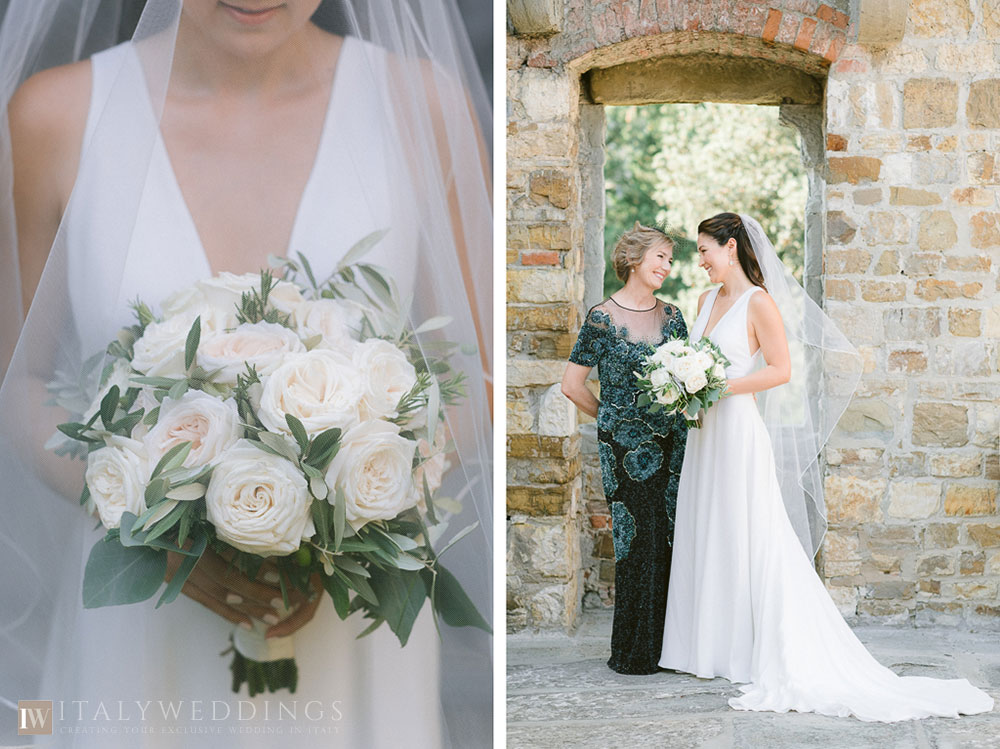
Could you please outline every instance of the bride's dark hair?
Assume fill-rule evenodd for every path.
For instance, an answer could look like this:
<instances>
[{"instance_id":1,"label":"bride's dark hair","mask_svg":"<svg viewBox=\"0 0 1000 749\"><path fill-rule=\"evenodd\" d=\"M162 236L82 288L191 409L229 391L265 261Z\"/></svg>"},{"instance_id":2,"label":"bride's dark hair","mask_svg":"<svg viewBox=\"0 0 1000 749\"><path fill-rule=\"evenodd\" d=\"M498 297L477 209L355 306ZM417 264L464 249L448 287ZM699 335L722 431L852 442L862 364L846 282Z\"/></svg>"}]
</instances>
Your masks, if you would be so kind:
<instances>
[{"instance_id":1,"label":"bride's dark hair","mask_svg":"<svg viewBox=\"0 0 1000 749\"><path fill-rule=\"evenodd\" d=\"M738 214L725 212L704 220L698 225L697 233L710 236L721 245L725 244L731 239L736 239L737 257L741 267L749 280L754 284L766 290L763 275L756 257L754 253L750 239L742 220Z\"/></svg>"}]
</instances>

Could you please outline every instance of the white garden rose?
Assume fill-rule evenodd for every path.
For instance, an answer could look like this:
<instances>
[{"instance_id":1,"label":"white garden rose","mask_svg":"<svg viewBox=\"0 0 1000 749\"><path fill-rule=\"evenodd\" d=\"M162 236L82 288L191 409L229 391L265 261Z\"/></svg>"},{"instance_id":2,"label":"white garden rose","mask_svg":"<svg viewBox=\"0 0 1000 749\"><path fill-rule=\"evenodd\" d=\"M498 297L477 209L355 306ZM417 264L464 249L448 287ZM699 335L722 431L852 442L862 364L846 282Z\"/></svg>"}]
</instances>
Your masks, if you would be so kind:
<instances>
[{"instance_id":1,"label":"white garden rose","mask_svg":"<svg viewBox=\"0 0 1000 749\"><path fill-rule=\"evenodd\" d=\"M358 345L354 351L352 359L360 377L362 389L361 416L363 420L394 418L398 415L396 408L401 398L413 388L417 381L415 369L402 351L389 342L378 339L370 339Z\"/></svg>"},{"instance_id":2,"label":"white garden rose","mask_svg":"<svg viewBox=\"0 0 1000 749\"><path fill-rule=\"evenodd\" d=\"M399 436L399 426L383 421L366 421L348 431L342 438L341 445L326 474L327 485L332 488L329 498L332 502L338 489L343 492L346 502L346 520L356 529L373 520L392 519L405 510L417 504L418 496L414 483L412 465L417 443Z\"/></svg>"},{"instance_id":3,"label":"white garden rose","mask_svg":"<svg viewBox=\"0 0 1000 749\"><path fill-rule=\"evenodd\" d=\"M725 379L726 374L725 371L725 365L720 361L716 362L712 370L712 374L715 378L720 379Z\"/></svg>"},{"instance_id":4,"label":"white garden rose","mask_svg":"<svg viewBox=\"0 0 1000 749\"><path fill-rule=\"evenodd\" d=\"M248 364L255 367L258 375L272 374L290 353L305 352L305 347L295 332L279 324L259 322L242 324L232 330L215 333L200 343L197 353L197 363L208 371L220 370L215 378L216 382L233 385L237 384L237 375L246 373Z\"/></svg>"},{"instance_id":5,"label":"white garden rose","mask_svg":"<svg viewBox=\"0 0 1000 749\"><path fill-rule=\"evenodd\" d=\"M288 355L285 360L271 375L264 377L258 416L269 431L290 434L285 414L291 414L300 420L308 433L312 435L334 427L346 430L358 423L360 402L362 398L362 382L350 358L338 352L322 349Z\"/></svg>"},{"instance_id":6,"label":"white garden rose","mask_svg":"<svg viewBox=\"0 0 1000 749\"><path fill-rule=\"evenodd\" d=\"M686 381L697 372L701 371L694 357L690 356L685 356L675 360L672 367L672 371L681 381Z\"/></svg>"},{"instance_id":7,"label":"white garden rose","mask_svg":"<svg viewBox=\"0 0 1000 749\"><path fill-rule=\"evenodd\" d=\"M648 360L661 366L669 368L672 364L674 360L674 356L670 352L665 350L661 347L648 357Z\"/></svg>"},{"instance_id":8,"label":"white garden rose","mask_svg":"<svg viewBox=\"0 0 1000 749\"><path fill-rule=\"evenodd\" d=\"M713 357L708 352L700 351L695 355L695 359L701 369L706 372L713 366Z\"/></svg>"},{"instance_id":9,"label":"white garden rose","mask_svg":"<svg viewBox=\"0 0 1000 749\"><path fill-rule=\"evenodd\" d=\"M311 497L305 477L295 465L281 457L267 453L242 439L222 454L214 471L205 495L208 520L212 523L219 538L238 549L263 556L290 554L298 549L302 540L310 538L316 532L311 517Z\"/></svg>"},{"instance_id":10,"label":"white garden rose","mask_svg":"<svg viewBox=\"0 0 1000 749\"><path fill-rule=\"evenodd\" d=\"M704 372L699 370L697 371L689 377L684 379L684 386L687 392L692 394L697 392L707 385L707 378Z\"/></svg>"},{"instance_id":11,"label":"white garden rose","mask_svg":"<svg viewBox=\"0 0 1000 749\"><path fill-rule=\"evenodd\" d=\"M673 405L680 398L680 392L676 386L672 383L656 394L656 401L661 404L667 406Z\"/></svg>"},{"instance_id":12,"label":"white garden rose","mask_svg":"<svg viewBox=\"0 0 1000 749\"><path fill-rule=\"evenodd\" d=\"M224 272L211 278L198 281L197 286L206 302L213 307L235 309L241 303L242 295L253 290L259 290L261 281L260 273L248 273L240 275ZM269 304L282 313L291 315L297 305L304 300L296 284L278 279L268 295Z\"/></svg>"},{"instance_id":13,"label":"white garden rose","mask_svg":"<svg viewBox=\"0 0 1000 749\"><path fill-rule=\"evenodd\" d=\"M364 309L361 305L349 300L320 299L302 302L295 309L293 317L300 336L305 340L318 335L321 339L320 347L334 349L349 354L360 338Z\"/></svg>"},{"instance_id":14,"label":"white garden rose","mask_svg":"<svg viewBox=\"0 0 1000 749\"><path fill-rule=\"evenodd\" d=\"M189 316L192 320L200 314L205 325L213 331L219 331L235 327L239 322L236 314L244 293L260 289L260 274L250 273L239 275L225 272L214 277L200 281L168 296L161 305L164 316L168 318L179 315ZM303 299L296 285L279 279L269 295L270 305L284 314L290 314Z\"/></svg>"},{"instance_id":15,"label":"white garden rose","mask_svg":"<svg viewBox=\"0 0 1000 749\"><path fill-rule=\"evenodd\" d=\"M138 441L118 436L108 437L108 446L89 453L85 476L86 484L103 525L109 529L119 527L122 514L128 511L138 516L147 509L144 496L151 469L143 444Z\"/></svg>"},{"instance_id":16,"label":"white garden rose","mask_svg":"<svg viewBox=\"0 0 1000 749\"><path fill-rule=\"evenodd\" d=\"M658 390L662 388L672 381L669 371L663 368L657 368L651 372L649 378L654 389Z\"/></svg>"},{"instance_id":17,"label":"white garden rose","mask_svg":"<svg viewBox=\"0 0 1000 749\"><path fill-rule=\"evenodd\" d=\"M683 339L674 339L662 345L658 350L673 355L677 355L683 352L686 347L685 343Z\"/></svg>"},{"instance_id":18,"label":"white garden rose","mask_svg":"<svg viewBox=\"0 0 1000 749\"><path fill-rule=\"evenodd\" d=\"M199 391L187 391L178 401L167 397L162 402L157 423L143 439L153 466L170 450L180 443L191 441L192 445L190 452L184 463L185 467L196 467L216 462L221 454L240 439L243 433L237 408L233 400L222 400Z\"/></svg>"},{"instance_id":19,"label":"white garden rose","mask_svg":"<svg viewBox=\"0 0 1000 749\"><path fill-rule=\"evenodd\" d=\"M132 361L132 368L147 376L179 377L185 375L184 358L187 336L197 315L185 314L167 318L162 322L151 322L145 329L144 335L134 343L134 355Z\"/></svg>"}]
</instances>

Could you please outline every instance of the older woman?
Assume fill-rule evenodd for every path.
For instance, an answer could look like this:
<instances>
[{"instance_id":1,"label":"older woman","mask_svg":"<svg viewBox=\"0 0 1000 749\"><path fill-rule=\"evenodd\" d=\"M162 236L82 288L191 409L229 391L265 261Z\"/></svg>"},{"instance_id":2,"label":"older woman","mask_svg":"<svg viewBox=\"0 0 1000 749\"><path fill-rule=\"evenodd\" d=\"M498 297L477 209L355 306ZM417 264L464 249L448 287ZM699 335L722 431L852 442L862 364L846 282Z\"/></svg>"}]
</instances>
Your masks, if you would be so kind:
<instances>
[{"instance_id":1,"label":"older woman","mask_svg":"<svg viewBox=\"0 0 1000 749\"><path fill-rule=\"evenodd\" d=\"M673 243L664 233L638 223L618 241L611 257L617 276L626 283L623 288L590 310L569 359L561 389L582 411L597 418L602 481L612 518L616 564L615 581L615 605L610 668L624 674L648 674L656 672L665 611L679 471L682 464L687 427L683 418L662 413L652 414L637 405L638 388L634 374L651 347L688 333L679 309L653 296L670 272L673 256ZM599 367L600 402L584 384L592 367Z\"/></svg>"}]
</instances>

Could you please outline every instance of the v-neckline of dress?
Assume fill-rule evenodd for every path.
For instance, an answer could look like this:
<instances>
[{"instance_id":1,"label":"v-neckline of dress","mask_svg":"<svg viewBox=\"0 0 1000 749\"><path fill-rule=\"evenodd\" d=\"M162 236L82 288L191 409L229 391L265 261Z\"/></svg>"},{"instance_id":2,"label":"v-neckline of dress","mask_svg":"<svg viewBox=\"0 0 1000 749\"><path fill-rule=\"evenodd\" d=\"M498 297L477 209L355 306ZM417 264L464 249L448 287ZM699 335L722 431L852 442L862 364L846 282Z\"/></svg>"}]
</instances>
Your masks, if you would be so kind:
<instances>
[{"instance_id":1,"label":"v-neckline of dress","mask_svg":"<svg viewBox=\"0 0 1000 749\"><path fill-rule=\"evenodd\" d=\"M752 285L744 291L720 317L710 331L707 330L703 332L703 337L710 337L729 314L744 297L756 287ZM706 328L714 311L714 307L718 297L718 292L721 287L717 287L712 300L712 304L709 310L708 317L706 320Z\"/></svg>"},{"instance_id":2,"label":"v-neckline of dress","mask_svg":"<svg viewBox=\"0 0 1000 749\"><path fill-rule=\"evenodd\" d=\"M327 147L329 129L333 123L332 114L343 76L343 69L347 60L346 54L351 36L345 35L338 52L328 100L324 115L319 139L313 161L298 202L288 236L288 246L280 253L271 253L280 257L287 257L295 239L307 201L308 196L316 179L319 164ZM213 277L219 273L213 267L199 230L179 182L161 129L157 126L156 133L157 142L162 154L169 183L193 236L202 259Z\"/></svg>"}]
</instances>

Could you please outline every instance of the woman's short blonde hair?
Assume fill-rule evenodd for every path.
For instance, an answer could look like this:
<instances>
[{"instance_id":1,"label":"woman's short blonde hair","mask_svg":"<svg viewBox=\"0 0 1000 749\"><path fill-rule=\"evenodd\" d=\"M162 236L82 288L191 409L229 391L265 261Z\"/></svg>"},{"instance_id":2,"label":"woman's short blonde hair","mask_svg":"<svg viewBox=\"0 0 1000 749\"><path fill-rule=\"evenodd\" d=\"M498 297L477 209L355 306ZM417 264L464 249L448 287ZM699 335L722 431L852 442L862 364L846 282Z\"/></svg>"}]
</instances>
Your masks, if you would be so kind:
<instances>
[{"instance_id":1,"label":"woman's short blonde hair","mask_svg":"<svg viewBox=\"0 0 1000 749\"><path fill-rule=\"evenodd\" d=\"M642 225L636 220L634 227L623 234L616 244L611 255L611 260L617 277L623 282L627 281L631 269L641 263L647 251L658 244L665 243L673 248L674 244L668 235L658 229Z\"/></svg>"}]
</instances>

